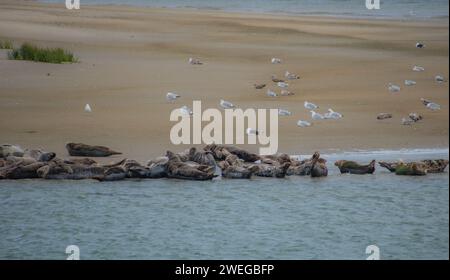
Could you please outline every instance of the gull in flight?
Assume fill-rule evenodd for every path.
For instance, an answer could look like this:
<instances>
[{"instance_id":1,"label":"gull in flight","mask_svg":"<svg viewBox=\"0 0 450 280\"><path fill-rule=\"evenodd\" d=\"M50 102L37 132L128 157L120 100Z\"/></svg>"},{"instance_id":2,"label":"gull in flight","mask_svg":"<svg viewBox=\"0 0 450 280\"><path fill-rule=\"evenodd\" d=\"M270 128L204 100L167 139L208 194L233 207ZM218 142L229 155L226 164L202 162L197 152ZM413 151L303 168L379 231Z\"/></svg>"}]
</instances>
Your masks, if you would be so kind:
<instances>
[{"instance_id":1,"label":"gull in flight","mask_svg":"<svg viewBox=\"0 0 450 280\"><path fill-rule=\"evenodd\" d=\"M272 64L281 64L282 60L279 58L272 58L271 61Z\"/></svg>"},{"instance_id":2,"label":"gull in flight","mask_svg":"<svg viewBox=\"0 0 450 280\"><path fill-rule=\"evenodd\" d=\"M285 73L285 78L289 80L291 80L300 79L300 76L296 75L297 74L289 73L287 70Z\"/></svg>"},{"instance_id":3,"label":"gull in flight","mask_svg":"<svg viewBox=\"0 0 450 280\"><path fill-rule=\"evenodd\" d=\"M302 127L307 127L311 126L311 123L307 121L301 120L300 119L297 123L297 126Z\"/></svg>"},{"instance_id":4,"label":"gull in flight","mask_svg":"<svg viewBox=\"0 0 450 280\"><path fill-rule=\"evenodd\" d=\"M251 128L247 128L246 130L246 134L249 135L259 135L259 131L255 129Z\"/></svg>"},{"instance_id":5,"label":"gull in flight","mask_svg":"<svg viewBox=\"0 0 450 280\"><path fill-rule=\"evenodd\" d=\"M405 80L404 83L406 86L411 86L416 85L416 82L413 80Z\"/></svg>"},{"instance_id":6,"label":"gull in flight","mask_svg":"<svg viewBox=\"0 0 450 280\"><path fill-rule=\"evenodd\" d=\"M84 111L88 113L91 113L92 111L92 110L89 104L86 104L84 108Z\"/></svg>"},{"instance_id":7,"label":"gull in flight","mask_svg":"<svg viewBox=\"0 0 450 280\"><path fill-rule=\"evenodd\" d=\"M440 105L436 103L430 101L423 98L421 98L422 103L428 108L431 110L435 111L436 110L440 110Z\"/></svg>"},{"instance_id":8,"label":"gull in flight","mask_svg":"<svg viewBox=\"0 0 450 280\"><path fill-rule=\"evenodd\" d=\"M183 106L180 108L180 112L181 111L183 115L185 115L189 116L193 114L192 110L188 107L187 106Z\"/></svg>"},{"instance_id":9,"label":"gull in flight","mask_svg":"<svg viewBox=\"0 0 450 280\"><path fill-rule=\"evenodd\" d=\"M166 96L167 101L172 102L181 97L179 96L181 95L175 94L177 93L168 92Z\"/></svg>"},{"instance_id":10,"label":"gull in flight","mask_svg":"<svg viewBox=\"0 0 450 280\"><path fill-rule=\"evenodd\" d=\"M390 83L389 82L388 87L389 91L394 93L395 92L399 92L401 88L400 87L400 86Z\"/></svg>"},{"instance_id":11,"label":"gull in flight","mask_svg":"<svg viewBox=\"0 0 450 280\"><path fill-rule=\"evenodd\" d=\"M330 108L329 108L327 113L324 116L325 119L339 119L343 117L342 114L339 113L334 111Z\"/></svg>"},{"instance_id":12,"label":"gull in flight","mask_svg":"<svg viewBox=\"0 0 450 280\"><path fill-rule=\"evenodd\" d=\"M425 68L421 66L417 66L417 65L413 67L412 70L418 72L426 71L425 70Z\"/></svg>"},{"instance_id":13,"label":"gull in flight","mask_svg":"<svg viewBox=\"0 0 450 280\"><path fill-rule=\"evenodd\" d=\"M435 77L435 81L439 83L441 83L445 82L445 80L443 76L439 75L438 75L436 76Z\"/></svg>"},{"instance_id":14,"label":"gull in flight","mask_svg":"<svg viewBox=\"0 0 450 280\"><path fill-rule=\"evenodd\" d=\"M278 109L278 114L281 116L289 116L293 114L290 112L290 111L282 109Z\"/></svg>"},{"instance_id":15,"label":"gull in flight","mask_svg":"<svg viewBox=\"0 0 450 280\"><path fill-rule=\"evenodd\" d=\"M324 119L324 116L319 113L316 112L312 110L310 111L311 115L311 118L314 120L320 120Z\"/></svg>"},{"instance_id":16,"label":"gull in flight","mask_svg":"<svg viewBox=\"0 0 450 280\"><path fill-rule=\"evenodd\" d=\"M230 109L236 107L230 102L226 101L222 99L220 101L220 106L225 109Z\"/></svg>"},{"instance_id":17,"label":"gull in flight","mask_svg":"<svg viewBox=\"0 0 450 280\"><path fill-rule=\"evenodd\" d=\"M277 85L278 86L282 88L288 88L289 84L288 86L288 83L282 82L278 82Z\"/></svg>"},{"instance_id":18,"label":"gull in flight","mask_svg":"<svg viewBox=\"0 0 450 280\"><path fill-rule=\"evenodd\" d=\"M273 91L269 89L267 91L267 96L272 97L277 97L278 95Z\"/></svg>"},{"instance_id":19,"label":"gull in flight","mask_svg":"<svg viewBox=\"0 0 450 280\"><path fill-rule=\"evenodd\" d=\"M189 64L194 65L201 65L203 64L200 60L190 57L188 61L189 61Z\"/></svg>"},{"instance_id":20,"label":"gull in flight","mask_svg":"<svg viewBox=\"0 0 450 280\"><path fill-rule=\"evenodd\" d=\"M307 101L305 101L304 104L304 106L306 109L313 110L318 108L318 106L314 104Z\"/></svg>"}]
</instances>

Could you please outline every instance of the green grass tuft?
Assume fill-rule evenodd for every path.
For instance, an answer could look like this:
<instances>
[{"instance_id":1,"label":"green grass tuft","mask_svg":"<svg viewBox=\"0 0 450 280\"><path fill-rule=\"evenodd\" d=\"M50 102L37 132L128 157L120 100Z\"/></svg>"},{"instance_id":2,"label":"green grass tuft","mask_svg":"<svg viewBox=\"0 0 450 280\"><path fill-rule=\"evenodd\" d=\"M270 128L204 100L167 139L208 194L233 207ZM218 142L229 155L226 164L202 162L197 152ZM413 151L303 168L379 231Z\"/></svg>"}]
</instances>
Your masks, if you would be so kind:
<instances>
[{"instance_id":1,"label":"green grass tuft","mask_svg":"<svg viewBox=\"0 0 450 280\"><path fill-rule=\"evenodd\" d=\"M73 63L78 61L72 53L68 51L64 50L60 48L41 48L34 45L27 43L23 43L20 48L11 50L8 55L9 59L16 60L25 60L38 62L55 63L59 64L64 63Z\"/></svg>"},{"instance_id":2,"label":"green grass tuft","mask_svg":"<svg viewBox=\"0 0 450 280\"><path fill-rule=\"evenodd\" d=\"M11 41L7 40L3 40L5 41L0 41L0 49L13 49L13 45Z\"/></svg>"}]
</instances>

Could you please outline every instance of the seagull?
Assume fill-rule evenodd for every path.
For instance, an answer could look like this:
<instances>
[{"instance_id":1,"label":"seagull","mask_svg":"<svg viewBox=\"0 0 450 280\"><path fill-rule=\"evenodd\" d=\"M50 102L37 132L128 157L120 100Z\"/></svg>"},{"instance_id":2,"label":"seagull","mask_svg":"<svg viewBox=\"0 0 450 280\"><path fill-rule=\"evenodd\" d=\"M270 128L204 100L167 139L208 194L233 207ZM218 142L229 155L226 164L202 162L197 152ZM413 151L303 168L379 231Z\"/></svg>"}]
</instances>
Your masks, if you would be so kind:
<instances>
[{"instance_id":1,"label":"seagull","mask_svg":"<svg viewBox=\"0 0 450 280\"><path fill-rule=\"evenodd\" d=\"M272 97L277 97L278 95L273 91L269 89L267 91L267 96Z\"/></svg>"},{"instance_id":2,"label":"seagull","mask_svg":"<svg viewBox=\"0 0 450 280\"><path fill-rule=\"evenodd\" d=\"M285 78L289 80L291 80L300 79L300 76L296 75L297 74L289 73L287 70L285 73Z\"/></svg>"},{"instance_id":3,"label":"seagull","mask_svg":"<svg viewBox=\"0 0 450 280\"><path fill-rule=\"evenodd\" d=\"M435 81L439 83L441 83L445 82L445 80L443 76L438 75L436 76L435 77Z\"/></svg>"},{"instance_id":4,"label":"seagull","mask_svg":"<svg viewBox=\"0 0 450 280\"><path fill-rule=\"evenodd\" d=\"M282 88L288 88L289 84L288 86L288 83L284 82L278 82L277 85L278 86Z\"/></svg>"},{"instance_id":5,"label":"seagull","mask_svg":"<svg viewBox=\"0 0 450 280\"><path fill-rule=\"evenodd\" d=\"M226 101L222 99L220 101L220 106L225 109L230 109L236 107L230 102Z\"/></svg>"},{"instance_id":6,"label":"seagull","mask_svg":"<svg viewBox=\"0 0 450 280\"><path fill-rule=\"evenodd\" d=\"M266 85L267 84L254 84L255 89L263 89Z\"/></svg>"},{"instance_id":7,"label":"seagull","mask_svg":"<svg viewBox=\"0 0 450 280\"><path fill-rule=\"evenodd\" d=\"M320 120L324 119L324 116L319 113L314 112L316 111L311 110L310 112L311 114L311 118L314 120Z\"/></svg>"},{"instance_id":8,"label":"seagull","mask_svg":"<svg viewBox=\"0 0 450 280\"><path fill-rule=\"evenodd\" d=\"M290 112L290 111L282 109L278 109L278 114L281 116L289 116L293 114Z\"/></svg>"},{"instance_id":9,"label":"seagull","mask_svg":"<svg viewBox=\"0 0 450 280\"><path fill-rule=\"evenodd\" d=\"M418 72L426 71L425 70L425 68L421 66L417 66L417 65L413 67L412 70Z\"/></svg>"},{"instance_id":10,"label":"seagull","mask_svg":"<svg viewBox=\"0 0 450 280\"><path fill-rule=\"evenodd\" d=\"M189 59L189 64L194 65L201 65L203 64L200 60L192 58L191 56Z\"/></svg>"},{"instance_id":11,"label":"seagull","mask_svg":"<svg viewBox=\"0 0 450 280\"><path fill-rule=\"evenodd\" d=\"M88 113L91 113L92 111L92 110L89 104L86 104L84 108L84 111Z\"/></svg>"},{"instance_id":12,"label":"seagull","mask_svg":"<svg viewBox=\"0 0 450 280\"><path fill-rule=\"evenodd\" d=\"M292 92L287 90L281 90L281 93L279 93L283 96L290 96L296 94Z\"/></svg>"},{"instance_id":13,"label":"seagull","mask_svg":"<svg viewBox=\"0 0 450 280\"><path fill-rule=\"evenodd\" d=\"M259 131L255 129L251 128L247 128L246 130L246 134L249 135L259 135Z\"/></svg>"},{"instance_id":14,"label":"seagull","mask_svg":"<svg viewBox=\"0 0 450 280\"><path fill-rule=\"evenodd\" d=\"M432 102L429 103L425 106L431 110L435 111L436 110L440 110L440 105L436 103Z\"/></svg>"},{"instance_id":15,"label":"seagull","mask_svg":"<svg viewBox=\"0 0 450 280\"><path fill-rule=\"evenodd\" d=\"M423 43L419 42L416 43L416 48L424 48L425 46Z\"/></svg>"},{"instance_id":16,"label":"seagull","mask_svg":"<svg viewBox=\"0 0 450 280\"><path fill-rule=\"evenodd\" d=\"M415 122L416 122L423 119L424 118L420 115L416 113L410 113L408 116L409 118Z\"/></svg>"},{"instance_id":17,"label":"seagull","mask_svg":"<svg viewBox=\"0 0 450 280\"><path fill-rule=\"evenodd\" d=\"M339 113L334 111L330 108L329 108L327 113L324 116L325 119L339 119L343 117L342 114Z\"/></svg>"},{"instance_id":18,"label":"seagull","mask_svg":"<svg viewBox=\"0 0 450 280\"><path fill-rule=\"evenodd\" d=\"M412 125L414 122L412 119L408 118L402 118L401 124L404 125Z\"/></svg>"},{"instance_id":19,"label":"seagull","mask_svg":"<svg viewBox=\"0 0 450 280\"><path fill-rule=\"evenodd\" d=\"M272 64L281 64L282 60L278 58L272 58L271 61Z\"/></svg>"},{"instance_id":20,"label":"seagull","mask_svg":"<svg viewBox=\"0 0 450 280\"><path fill-rule=\"evenodd\" d=\"M420 99L425 106L430 109L434 111L435 110L440 110L440 105L436 103L430 101L423 98Z\"/></svg>"},{"instance_id":21,"label":"seagull","mask_svg":"<svg viewBox=\"0 0 450 280\"><path fill-rule=\"evenodd\" d=\"M297 126L302 127L307 127L311 126L311 123L307 121L301 120L300 119L297 123Z\"/></svg>"},{"instance_id":22,"label":"seagull","mask_svg":"<svg viewBox=\"0 0 450 280\"><path fill-rule=\"evenodd\" d=\"M271 78L274 83L282 82L286 82L284 80L276 78L276 76L274 75L272 75Z\"/></svg>"},{"instance_id":23,"label":"seagull","mask_svg":"<svg viewBox=\"0 0 450 280\"><path fill-rule=\"evenodd\" d=\"M186 106L182 106L180 109L180 110L182 113L183 114L189 116L193 114L192 110L188 107Z\"/></svg>"},{"instance_id":24,"label":"seagull","mask_svg":"<svg viewBox=\"0 0 450 280\"><path fill-rule=\"evenodd\" d=\"M166 96L167 101L172 102L181 97L179 96L181 95L175 94L177 93L168 92Z\"/></svg>"},{"instance_id":25,"label":"seagull","mask_svg":"<svg viewBox=\"0 0 450 280\"><path fill-rule=\"evenodd\" d=\"M305 101L304 104L304 106L306 109L313 110L318 108L318 106L314 104L307 101Z\"/></svg>"},{"instance_id":26,"label":"seagull","mask_svg":"<svg viewBox=\"0 0 450 280\"><path fill-rule=\"evenodd\" d=\"M405 80L404 83L406 86L411 86L416 85L416 82L412 80Z\"/></svg>"},{"instance_id":27,"label":"seagull","mask_svg":"<svg viewBox=\"0 0 450 280\"><path fill-rule=\"evenodd\" d=\"M400 86L392 84L393 83L389 83L388 88L390 92L399 92L400 90Z\"/></svg>"}]
</instances>

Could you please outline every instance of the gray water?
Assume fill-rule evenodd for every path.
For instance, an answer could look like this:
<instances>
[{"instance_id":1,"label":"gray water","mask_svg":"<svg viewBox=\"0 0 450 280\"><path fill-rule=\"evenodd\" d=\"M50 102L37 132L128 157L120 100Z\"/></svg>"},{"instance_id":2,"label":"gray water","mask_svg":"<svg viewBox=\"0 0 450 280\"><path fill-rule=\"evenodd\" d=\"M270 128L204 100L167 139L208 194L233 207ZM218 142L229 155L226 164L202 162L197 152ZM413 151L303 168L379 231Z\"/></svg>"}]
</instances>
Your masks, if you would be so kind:
<instances>
[{"instance_id":1,"label":"gray water","mask_svg":"<svg viewBox=\"0 0 450 280\"><path fill-rule=\"evenodd\" d=\"M344 155L328 155L330 174L327 178L291 177L284 179L214 180L210 182L198 182L162 179L102 183L91 180L75 181L46 181L42 180L0 181L0 259L66 259L65 248L73 244L79 246L81 259L326 259L366 259L365 248L373 244L379 247L381 259L449 259L449 174L430 174L424 177L396 176L379 167L374 175L341 175L331 162ZM347 154L345 158L365 160L376 156L380 159L448 158L448 150L444 153L369 153Z\"/></svg>"},{"instance_id":2,"label":"gray water","mask_svg":"<svg viewBox=\"0 0 450 280\"><path fill-rule=\"evenodd\" d=\"M231 11L267 13L282 13L293 14L326 15L356 17L380 17L413 18L448 17L448 0L381 0L380 10L368 10L366 7L366 0L244 0L138 0L80 0L81 6L92 4L104 4L127 5L146 6L155 7L178 8L209 9ZM65 3L65 0L44 0L43 2Z\"/></svg>"}]
</instances>

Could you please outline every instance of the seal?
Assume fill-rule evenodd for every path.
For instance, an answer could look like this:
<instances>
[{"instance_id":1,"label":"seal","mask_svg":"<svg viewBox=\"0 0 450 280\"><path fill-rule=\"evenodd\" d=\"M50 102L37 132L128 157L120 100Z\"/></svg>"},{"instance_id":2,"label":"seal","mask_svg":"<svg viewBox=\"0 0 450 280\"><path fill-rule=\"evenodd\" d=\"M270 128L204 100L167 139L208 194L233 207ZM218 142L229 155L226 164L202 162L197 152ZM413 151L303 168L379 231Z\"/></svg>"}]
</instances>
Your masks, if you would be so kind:
<instances>
[{"instance_id":1,"label":"seal","mask_svg":"<svg viewBox=\"0 0 450 280\"><path fill-rule=\"evenodd\" d=\"M67 150L70 156L92 157L107 157L113 155L122 154L119 152L117 152L107 147L103 146L93 146L81 143L69 143L65 145Z\"/></svg>"},{"instance_id":2,"label":"seal","mask_svg":"<svg viewBox=\"0 0 450 280\"><path fill-rule=\"evenodd\" d=\"M334 163L339 169L341 173L342 174L346 173L355 174L373 174L375 170L375 160L373 160L367 165L361 165L354 161L340 160L339 160Z\"/></svg>"}]
</instances>

